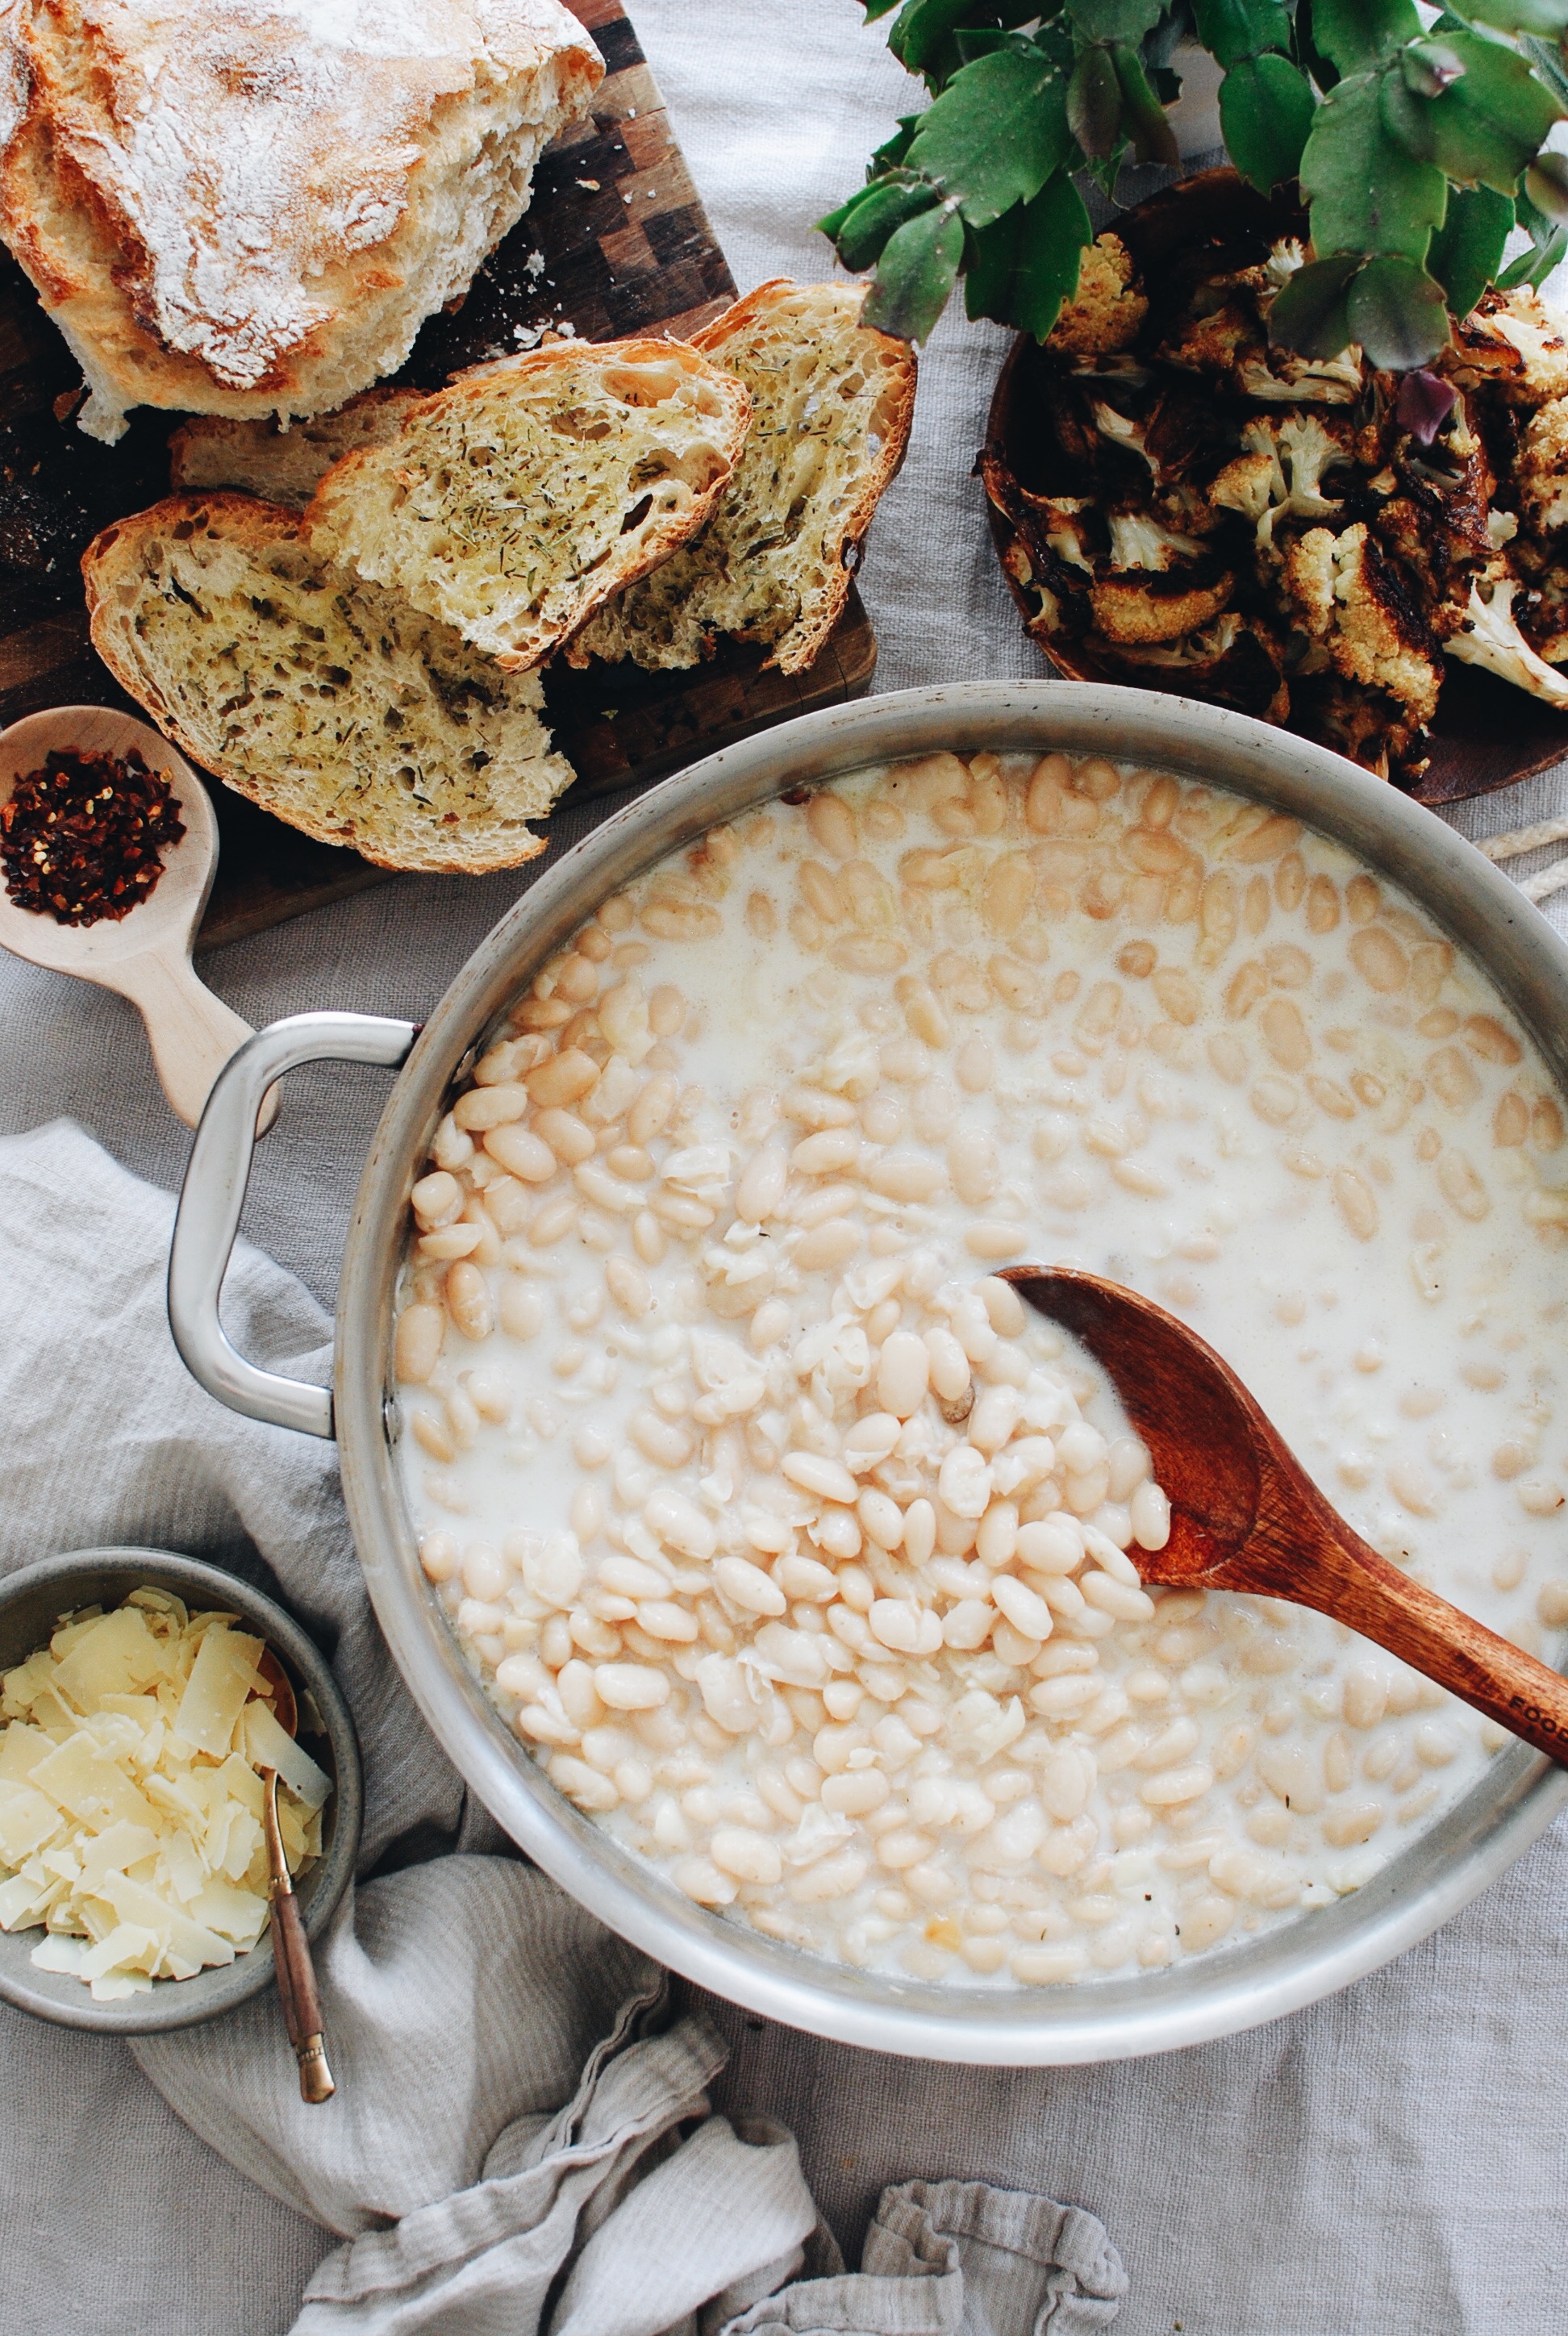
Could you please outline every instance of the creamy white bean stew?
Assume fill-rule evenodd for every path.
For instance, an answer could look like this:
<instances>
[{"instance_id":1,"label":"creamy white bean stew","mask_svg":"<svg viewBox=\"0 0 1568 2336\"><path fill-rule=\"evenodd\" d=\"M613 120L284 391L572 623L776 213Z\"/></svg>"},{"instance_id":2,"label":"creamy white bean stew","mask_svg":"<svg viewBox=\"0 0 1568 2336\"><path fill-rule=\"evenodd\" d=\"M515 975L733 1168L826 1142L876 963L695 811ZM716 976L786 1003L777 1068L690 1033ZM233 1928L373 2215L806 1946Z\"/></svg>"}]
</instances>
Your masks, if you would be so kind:
<instances>
[{"instance_id":1,"label":"creamy white bean stew","mask_svg":"<svg viewBox=\"0 0 1568 2336\"><path fill-rule=\"evenodd\" d=\"M998 1277L1009 1261L1060 1262L1108 1273L1174 1309L1226 1355L1345 1516L1379 1550L1532 1651L1568 1620L1558 1357L1568 1301L1568 1145L1550 1075L1487 981L1397 889L1293 821L1212 788L1095 759L940 754L770 804L669 859L612 900L536 978L443 1123L418 1183L396 1339L404 1479L425 1569L500 1712L566 1796L699 1902L814 1954L958 1984L1050 1984L1158 1968L1353 1892L1474 1782L1504 1734L1339 1625L1276 1601L1142 1588L1135 1560L1167 1535L1165 1496L1094 1367Z\"/></svg>"}]
</instances>

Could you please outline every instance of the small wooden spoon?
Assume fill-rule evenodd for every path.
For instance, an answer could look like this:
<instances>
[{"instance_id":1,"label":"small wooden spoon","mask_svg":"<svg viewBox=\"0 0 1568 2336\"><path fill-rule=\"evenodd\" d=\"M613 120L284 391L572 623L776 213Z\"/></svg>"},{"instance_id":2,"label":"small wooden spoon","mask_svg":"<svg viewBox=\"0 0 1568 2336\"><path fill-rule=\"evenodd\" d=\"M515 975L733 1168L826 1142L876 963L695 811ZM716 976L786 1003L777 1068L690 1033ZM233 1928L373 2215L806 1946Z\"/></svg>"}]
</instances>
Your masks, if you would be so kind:
<instances>
[{"instance_id":1,"label":"small wooden spoon","mask_svg":"<svg viewBox=\"0 0 1568 2336\"><path fill-rule=\"evenodd\" d=\"M311 1952L284 1850L278 1817L278 1770L265 1767L261 1771L265 1785L264 1825L268 1851L270 1927L278 1990L287 2034L298 2065L301 2098L308 2104L320 2104L336 2091L325 2049L322 2018ZM297 1708L292 1686L277 1657L268 1648L258 1662L267 1698L280 1727L291 1738L297 1734Z\"/></svg>"},{"instance_id":2,"label":"small wooden spoon","mask_svg":"<svg viewBox=\"0 0 1568 2336\"><path fill-rule=\"evenodd\" d=\"M122 919L77 928L19 907L0 882L0 945L30 963L91 981L127 998L142 1015L160 1081L175 1113L194 1128L218 1073L251 1033L250 1027L200 983L190 962L195 932L211 889L218 856L218 828L208 792L181 755L150 725L110 708L73 705L27 716L0 733L0 803L9 800L18 778L41 767L50 750L104 752L122 759L132 750L169 781L187 832L165 855L163 871L151 893ZM265 1105L258 1125L268 1127L277 1114L276 1094Z\"/></svg>"},{"instance_id":3,"label":"small wooden spoon","mask_svg":"<svg viewBox=\"0 0 1568 2336\"><path fill-rule=\"evenodd\" d=\"M1127 1552L1146 1583L1266 1594L1318 1610L1376 1642L1548 1756L1568 1766L1568 1680L1413 1580L1363 1542L1332 1509L1239 1379L1199 1336L1160 1307L1120 1286L1085 1272L1023 1266L1002 1274L1033 1306L1074 1335L1105 1368L1171 1501L1171 1536L1163 1550Z\"/></svg>"}]
</instances>

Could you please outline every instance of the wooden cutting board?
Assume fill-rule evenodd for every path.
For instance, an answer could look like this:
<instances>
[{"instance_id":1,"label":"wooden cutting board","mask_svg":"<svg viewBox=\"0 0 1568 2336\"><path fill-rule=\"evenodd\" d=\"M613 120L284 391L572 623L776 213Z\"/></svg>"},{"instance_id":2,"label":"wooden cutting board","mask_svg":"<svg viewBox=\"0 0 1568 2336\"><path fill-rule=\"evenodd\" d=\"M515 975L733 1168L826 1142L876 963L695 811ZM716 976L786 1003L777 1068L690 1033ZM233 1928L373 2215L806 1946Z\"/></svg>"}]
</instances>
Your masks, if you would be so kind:
<instances>
[{"instance_id":1,"label":"wooden cutting board","mask_svg":"<svg viewBox=\"0 0 1568 2336\"><path fill-rule=\"evenodd\" d=\"M429 320L398 380L433 389L458 368L533 346L547 328L598 340L654 331L687 336L720 312L736 288L676 141L660 95L620 0L567 0L603 53L608 69L589 117L573 125L540 161L529 212L487 262L460 309ZM89 643L77 560L92 533L167 492L167 441L179 417L141 410L112 449L83 437L71 416L80 374L22 273L0 249L0 725L58 703L129 706ZM810 672L794 678L762 670L763 652L723 642L711 661L689 673L647 674L630 664L548 674L545 691L556 741L579 773L575 792L594 795L651 781L738 737L794 715L863 694L875 672L876 640L853 591L842 621ZM221 848L218 878L197 945L208 949L386 880L355 853L313 842L214 783Z\"/></svg>"}]
</instances>

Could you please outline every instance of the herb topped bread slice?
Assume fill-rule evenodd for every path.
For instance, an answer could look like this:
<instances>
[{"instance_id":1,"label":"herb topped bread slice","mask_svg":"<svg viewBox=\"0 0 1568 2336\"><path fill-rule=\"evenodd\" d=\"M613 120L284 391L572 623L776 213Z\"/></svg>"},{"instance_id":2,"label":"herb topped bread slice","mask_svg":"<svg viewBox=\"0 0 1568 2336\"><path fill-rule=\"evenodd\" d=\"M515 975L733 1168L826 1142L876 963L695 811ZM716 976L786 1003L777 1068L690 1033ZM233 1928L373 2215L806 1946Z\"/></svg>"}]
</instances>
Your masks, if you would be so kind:
<instances>
[{"instance_id":1,"label":"herb topped bread slice","mask_svg":"<svg viewBox=\"0 0 1568 2336\"><path fill-rule=\"evenodd\" d=\"M684 343L645 339L606 344L566 343L473 369L414 407L391 443L347 454L325 475L304 518L315 550L366 581L386 587L512 671L541 664L608 599L684 543L706 520L729 480L745 443L751 398L739 380Z\"/></svg>"},{"instance_id":2,"label":"herb topped bread slice","mask_svg":"<svg viewBox=\"0 0 1568 2336\"><path fill-rule=\"evenodd\" d=\"M574 774L541 722L542 686L536 674L513 676L375 585L357 584L301 540L295 512L240 495L174 496L101 532L82 558L93 644L112 674L175 744L239 793L319 842L352 847L378 866L472 874L529 861L546 848L525 822L542 817Z\"/></svg>"},{"instance_id":3,"label":"herb topped bread slice","mask_svg":"<svg viewBox=\"0 0 1568 2336\"><path fill-rule=\"evenodd\" d=\"M396 436L412 408L423 402L424 391L394 388L368 391L335 411L280 430L275 420L200 416L186 422L170 439L171 492L237 491L300 510L307 504L324 473L345 454L365 446L382 445Z\"/></svg>"},{"instance_id":4,"label":"herb topped bread slice","mask_svg":"<svg viewBox=\"0 0 1568 2336\"><path fill-rule=\"evenodd\" d=\"M798 285L775 279L737 302L696 337L694 344L744 380L753 397L753 419L744 454L712 519L700 535L622 593L577 638L570 662L628 657L647 667L693 666L724 632L770 645L768 663L792 674L810 667L843 609L857 550L881 497L903 461L914 404L916 361L909 344L861 326L864 284Z\"/></svg>"}]
</instances>

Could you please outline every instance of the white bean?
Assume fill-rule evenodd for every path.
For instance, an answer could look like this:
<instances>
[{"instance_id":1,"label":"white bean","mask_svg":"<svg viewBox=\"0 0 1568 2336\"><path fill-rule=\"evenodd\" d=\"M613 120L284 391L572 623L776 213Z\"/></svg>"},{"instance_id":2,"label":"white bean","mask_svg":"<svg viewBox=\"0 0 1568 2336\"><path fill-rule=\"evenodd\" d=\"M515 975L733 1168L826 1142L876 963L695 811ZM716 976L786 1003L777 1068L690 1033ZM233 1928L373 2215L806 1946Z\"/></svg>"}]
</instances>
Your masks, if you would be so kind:
<instances>
[{"instance_id":1,"label":"white bean","mask_svg":"<svg viewBox=\"0 0 1568 2336\"><path fill-rule=\"evenodd\" d=\"M930 1380L930 1360L927 1343L911 1331L895 1330L883 1343L877 1368L876 1392L884 1412L901 1420L910 1418L923 1402Z\"/></svg>"},{"instance_id":2,"label":"white bean","mask_svg":"<svg viewBox=\"0 0 1568 2336\"><path fill-rule=\"evenodd\" d=\"M600 1663L594 1671L594 1682L602 1702L610 1709L630 1711L656 1708L666 1701L669 1693L669 1680L666 1673L643 1664Z\"/></svg>"},{"instance_id":3,"label":"white bean","mask_svg":"<svg viewBox=\"0 0 1568 2336\"><path fill-rule=\"evenodd\" d=\"M1041 1642L1050 1637L1054 1625L1052 1612L1039 1594L1012 1575L999 1574L992 1584L992 1598L999 1611L1024 1638Z\"/></svg>"},{"instance_id":4,"label":"white bean","mask_svg":"<svg viewBox=\"0 0 1568 2336\"><path fill-rule=\"evenodd\" d=\"M714 1579L718 1588L736 1605L750 1612L768 1616L782 1615L786 1610L786 1598L765 1571L743 1559L728 1556L718 1559L714 1567Z\"/></svg>"}]
</instances>

